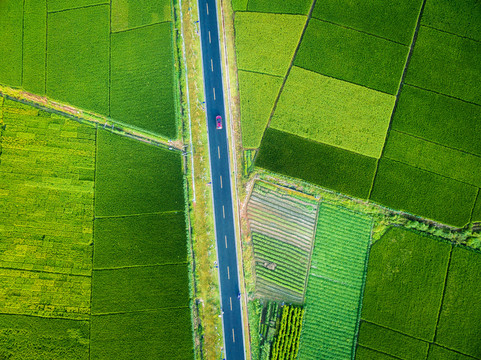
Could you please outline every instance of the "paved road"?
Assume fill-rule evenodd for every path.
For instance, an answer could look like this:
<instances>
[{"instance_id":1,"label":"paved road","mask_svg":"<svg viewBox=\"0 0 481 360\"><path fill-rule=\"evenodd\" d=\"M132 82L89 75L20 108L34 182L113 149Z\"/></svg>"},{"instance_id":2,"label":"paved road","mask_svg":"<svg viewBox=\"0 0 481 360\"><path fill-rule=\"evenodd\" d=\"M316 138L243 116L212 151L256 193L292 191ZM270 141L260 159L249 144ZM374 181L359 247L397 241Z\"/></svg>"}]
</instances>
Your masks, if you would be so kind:
<instances>
[{"instance_id":1,"label":"paved road","mask_svg":"<svg viewBox=\"0 0 481 360\"><path fill-rule=\"evenodd\" d=\"M226 360L245 359L242 319L241 304L238 298L239 286L232 197L230 175L228 146L226 130L225 113L220 50L217 19L217 10L215 0L198 0L200 22L205 95L212 181L217 248L219 267L221 302L223 313L223 327ZM221 114L223 121L223 129L216 129L215 117Z\"/></svg>"}]
</instances>

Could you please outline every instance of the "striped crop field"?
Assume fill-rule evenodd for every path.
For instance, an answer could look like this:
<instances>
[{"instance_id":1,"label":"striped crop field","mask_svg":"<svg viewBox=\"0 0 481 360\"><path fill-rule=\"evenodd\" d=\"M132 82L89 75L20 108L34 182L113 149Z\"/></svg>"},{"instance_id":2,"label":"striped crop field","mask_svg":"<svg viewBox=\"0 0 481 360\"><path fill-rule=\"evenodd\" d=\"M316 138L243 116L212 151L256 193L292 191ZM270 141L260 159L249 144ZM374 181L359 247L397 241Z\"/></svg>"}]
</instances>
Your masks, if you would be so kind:
<instances>
[{"instance_id":1,"label":"striped crop field","mask_svg":"<svg viewBox=\"0 0 481 360\"><path fill-rule=\"evenodd\" d=\"M306 310L301 335L298 359L350 359L353 353L354 341L357 332L359 319L359 307L365 275L365 268L371 233L372 219L358 214L346 209L323 202L320 207L310 271L306 294L305 306Z\"/></svg>"},{"instance_id":2,"label":"striped crop field","mask_svg":"<svg viewBox=\"0 0 481 360\"><path fill-rule=\"evenodd\" d=\"M259 295L270 299L297 303L301 303L303 299L316 220L317 208L317 201L297 196L279 187L257 182L250 197L247 210L255 258L256 290Z\"/></svg>"}]
</instances>

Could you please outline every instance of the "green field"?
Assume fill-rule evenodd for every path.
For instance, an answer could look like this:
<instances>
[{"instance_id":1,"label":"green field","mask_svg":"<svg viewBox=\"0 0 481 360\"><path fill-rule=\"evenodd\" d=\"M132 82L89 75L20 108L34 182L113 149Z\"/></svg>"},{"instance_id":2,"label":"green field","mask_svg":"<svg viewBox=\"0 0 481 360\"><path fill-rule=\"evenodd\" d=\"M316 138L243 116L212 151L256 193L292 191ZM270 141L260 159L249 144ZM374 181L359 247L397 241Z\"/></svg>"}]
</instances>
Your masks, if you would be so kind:
<instances>
[{"instance_id":1,"label":"green field","mask_svg":"<svg viewBox=\"0 0 481 360\"><path fill-rule=\"evenodd\" d=\"M479 80L481 76L481 43L426 27L421 26L405 80L407 84L413 85L481 105L481 86Z\"/></svg>"},{"instance_id":2,"label":"green field","mask_svg":"<svg viewBox=\"0 0 481 360\"><path fill-rule=\"evenodd\" d=\"M17 315L8 315L0 314L0 359L17 360L35 359L50 360L89 360L89 322L59 319L52 319L37 317Z\"/></svg>"},{"instance_id":3,"label":"green field","mask_svg":"<svg viewBox=\"0 0 481 360\"><path fill-rule=\"evenodd\" d=\"M2 31L0 46L0 83L6 85L18 87L22 85L22 68L18 65L22 63L22 37L23 15L23 6L24 0L4 0L0 2L0 29L9 29L9 31Z\"/></svg>"},{"instance_id":4,"label":"green field","mask_svg":"<svg viewBox=\"0 0 481 360\"><path fill-rule=\"evenodd\" d=\"M319 359L344 359L351 358L353 350L358 323L360 300L364 278L367 253L370 241L372 222L371 218L357 214L346 209L322 202L319 211L318 223L316 234L306 295L304 322L301 334L301 340L298 359L302 360Z\"/></svg>"},{"instance_id":5,"label":"green field","mask_svg":"<svg viewBox=\"0 0 481 360\"><path fill-rule=\"evenodd\" d=\"M235 43L237 58L237 65L240 70L248 70L272 75L285 76L292 59L306 21L306 16L278 14L238 12L235 15L234 27L235 25L236 39Z\"/></svg>"},{"instance_id":6,"label":"green field","mask_svg":"<svg viewBox=\"0 0 481 360\"><path fill-rule=\"evenodd\" d=\"M172 42L172 25L170 22L112 34L111 63L111 80L110 117L157 134L163 135L171 139L176 138L177 131L174 86L174 60Z\"/></svg>"},{"instance_id":7,"label":"green field","mask_svg":"<svg viewBox=\"0 0 481 360\"><path fill-rule=\"evenodd\" d=\"M293 1L277 0L249 0L247 8L248 11L257 12L279 13L284 14L298 14L307 15L310 9L313 0L297 0Z\"/></svg>"},{"instance_id":8,"label":"green field","mask_svg":"<svg viewBox=\"0 0 481 360\"><path fill-rule=\"evenodd\" d=\"M295 60L295 65L334 78L350 82L393 95L397 93L409 48L405 46L357 31L315 19L311 19L305 33Z\"/></svg>"},{"instance_id":9,"label":"green field","mask_svg":"<svg viewBox=\"0 0 481 360\"><path fill-rule=\"evenodd\" d=\"M180 153L158 148L107 132L99 130L98 137L98 147L95 209L97 216L105 216L128 215L178 210L184 210L184 196L182 184L183 183L182 160Z\"/></svg>"},{"instance_id":10,"label":"green field","mask_svg":"<svg viewBox=\"0 0 481 360\"><path fill-rule=\"evenodd\" d=\"M475 222L481 222L481 196L478 191L478 195L476 200L475 205L473 209L472 220L470 221Z\"/></svg>"},{"instance_id":11,"label":"green field","mask_svg":"<svg viewBox=\"0 0 481 360\"><path fill-rule=\"evenodd\" d=\"M481 156L481 143L478 139L481 132L481 106L472 104L446 96L407 85L404 85L399 98L396 111L393 116L392 129L425 139L429 141L470 153Z\"/></svg>"},{"instance_id":12,"label":"green field","mask_svg":"<svg viewBox=\"0 0 481 360\"><path fill-rule=\"evenodd\" d=\"M429 26L475 40L481 41L481 11L478 0L451 1L447 0L431 0L426 2L421 24Z\"/></svg>"},{"instance_id":13,"label":"green field","mask_svg":"<svg viewBox=\"0 0 481 360\"><path fill-rule=\"evenodd\" d=\"M108 360L112 359L119 360L144 359L148 360L167 359L193 359L193 349L190 310L188 307L167 309L92 317L91 342L91 360Z\"/></svg>"},{"instance_id":14,"label":"green field","mask_svg":"<svg viewBox=\"0 0 481 360\"><path fill-rule=\"evenodd\" d=\"M438 329L436 336L436 343L449 348L477 358L481 358L481 342L479 337L479 333L481 329L481 300L479 296L481 292L481 253L467 250L462 248L454 248L452 253L451 262L447 279L445 293L439 318Z\"/></svg>"},{"instance_id":15,"label":"green field","mask_svg":"<svg viewBox=\"0 0 481 360\"><path fill-rule=\"evenodd\" d=\"M247 10L247 8L248 0L232 0L232 6L234 11L243 11Z\"/></svg>"},{"instance_id":16,"label":"green field","mask_svg":"<svg viewBox=\"0 0 481 360\"><path fill-rule=\"evenodd\" d=\"M112 31L116 32L143 26L169 21L171 20L171 0L112 0Z\"/></svg>"},{"instance_id":17,"label":"green field","mask_svg":"<svg viewBox=\"0 0 481 360\"><path fill-rule=\"evenodd\" d=\"M462 227L470 221L471 210L475 200L478 188L460 182L392 160L381 158L370 199L375 202L379 203L393 209L401 210L454 226Z\"/></svg>"},{"instance_id":18,"label":"green field","mask_svg":"<svg viewBox=\"0 0 481 360\"><path fill-rule=\"evenodd\" d=\"M474 358L459 353L436 345L431 344L428 355L427 360L473 360Z\"/></svg>"},{"instance_id":19,"label":"green field","mask_svg":"<svg viewBox=\"0 0 481 360\"><path fill-rule=\"evenodd\" d=\"M392 360L399 359L389 355L367 348L360 346L359 346L356 351L356 360Z\"/></svg>"},{"instance_id":20,"label":"green field","mask_svg":"<svg viewBox=\"0 0 481 360\"><path fill-rule=\"evenodd\" d=\"M239 70L238 74L239 82L239 90L241 101L241 118L242 144L244 148L259 148L264 131L266 127L276 99L283 81L282 77L277 77L259 73Z\"/></svg>"},{"instance_id":21,"label":"green field","mask_svg":"<svg viewBox=\"0 0 481 360\"><path fill-rule=\"evenodd\" d=\"M358 341L358 345L403 359L408 360L426 359L430 343L403 334L384 327L379 326L375 324L363 321L360 324ZM355 357L358 358L359 354Z\"/></svg>"},{"instance_id":22,"label":"green field","mask_svg":"<svg viewBox=\"0 0 481 360\"><path fill-rule=\"evenodd\" d=\"M325 0L323 1L317 1L312 15L315 18L348 27L404 44L405 45L410 45L422 3L422 0L409 0L396 3L396 6L387 6L383 0Z\"/></svg>"},{"instance_id":23,"label":"green field","mask_svg":"<svg viewBox=\"0 0 481 360\"><path fill-rule=\"evenodd\" d=\"M430 142L419 138L392 130L389 134L384 151L383 157L401 162L414 167L430 171L443 176L479 187L481 187L481 177L478 175L481 168L481 157L477 156Z\"/></svg>"},{"instance_id":24,"label":"green field","mask_svg":"<svg viewBox=\"0 0 481 360\"><path fill-rule=\"evenodd\" d=\"M102 314L119 313L175 307L185 307L189 305L189 295L187 269L187 263L157 266L145 266L103 270L94 270L92 282L92 314L98 315Z\"/></svg>"},{"instance_id":25,"label":"green field","mask_svg":"<svg viewBox=\"0 0 481 360\"><path fill-rule=\"evenodd\" d=\"M295 177L340 192L357 197L364 198L368 196L376 167L376 159L364 156L331 146L307 140L300 137L270 128L267 128L256 161L257 166L285 175Z\"/></svg>"},{"instance_id":26,"label":"green field","mask_svg":"<svg viewBox=\"0 0 481 360\"><path fill-rule=\"evenodd\" d=\"M288 306L287 305L282 307L282 318L280 324L280 328L272 348L271 360L290 359L296 359L297 357L299 346L299 339L302 328L302 324L304 312L303 308Z\"/></svg>"},{"instance_id":27,"label":"green field","mask_svg":"<svg viewBox=\"0 0 481 360\"><path fill-rule=\"evenodd\" d=\"M51 12L63 11L63 10L79 8L87 7L100 4L109 4L109 0L48 0L48 11Z\"/></svg>"},{"instance_id":28,"label":"green field","mask_svg":"<svg viewBox=\"0 0 481 360\"><path fill-rule=\"evenodd\" d=\"M448 244L442 243L430 238L399 228L392 228L383 237L381 241L375 243L371 249L362 309L362 319L426 341L432 341L434 337L439 309L442 301L444 283L448 265L451 248Z\"/></svg>"},{"instance_id":29,"label":"green field","mask_svg":"<svg viewBox=\"0 0 481 360\"><path fill-rule=\"evenodd\" d=\"M95 220L95 248L93 262L94 269L146 265L154 265L178 263L187 261L186 230L185 216L184 211L151 215L147 215L115 218L103 218Z\"/></svg>"},{"instance_id":30,"label":"green field","mask_svg":"<svg viewBox=\"0 0 481 360\"><path fill-rule=\"evenodd\" d=\"M54 13L50 13L48 17L46 89L47 96L73 105L103 114L108 114L109 110L109 30L110 26L109 7L103 5Z\"/></svg>"},{"instance_id":31,"label":"green field","mask_svg":"<svg viewBox=\"0 0 481 360\"><path fill-rule=\"evenodd\" d=\"M393 96L372 90L367 88L328 77L297 67L293 67L282 92L274 115L269 126L275 129L290 133L316 141L368 156L379 158L383 147L395 99ZM299 119L310 119L305 121Z\"/></svg>"}]
</instances>

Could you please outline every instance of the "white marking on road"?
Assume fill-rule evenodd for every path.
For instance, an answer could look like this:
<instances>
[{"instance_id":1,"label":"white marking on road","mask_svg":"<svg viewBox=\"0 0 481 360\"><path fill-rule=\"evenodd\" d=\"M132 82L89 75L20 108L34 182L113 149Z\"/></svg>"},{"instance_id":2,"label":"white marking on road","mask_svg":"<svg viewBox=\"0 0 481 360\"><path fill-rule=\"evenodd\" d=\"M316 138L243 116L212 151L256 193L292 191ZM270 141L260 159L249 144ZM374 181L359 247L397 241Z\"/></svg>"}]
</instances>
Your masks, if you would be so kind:
<instances>
[{"instance_id":1,"label":"white marking on road","mask_svg":"<svg viewBox=\"0 0 481 360\"><path fill-rule=\"evenodd\" d=\"M220 185L222 189L223 187L222 176L220 174Z\"/></svg>"},{"instance_id":2,"label":"white marking on road","mask_svg":"<svg viewBox=\"0 0 481 360\"><path fill-rule=\"evenodd\" d=\"M225 234L225 247L227 248L228 247L227 244L227 237Z\"/></svg>"},{"instance_id":3,"label":"white marking on road","mask_svg":"<svg viewBox=\"0 0 481 360\"><path fill-rule=\"evenodd\" d=\"M211 35L210 31L208 31L209 39L209 43L211 43Z\"/></svg>"},{"instance_id":4,"label":"white marking on road","mask_svg":"<svg viewBox=\"0 0 481 360\"><path fill-rule=\"evenodd\" d=\"M225 211L224 204L222 208L223 210L223 218L225 218Z\"/></svg>"},{"instance_id":5,"label":"white marking on road","mask_svg":"<svg viewBox=\"0 0 481 360\"><path fill-rule=\"evenodd\" d=\"M234 328L232 330L233 341L235 344L235 339Z\"/></svg>"},{"instance_id":6,"label":"white marking on road","mask_svg":"<svg viewBox=\"0 0 481 360\"><path fill-rule=\"evenodd\" d=\"M232 299L230 296L230 309L232 312L233 307L232 309Z\"/></svg>"},{"instance_id":7,"label":"white marking on road","mask_svg":"<svg viewBox=\"0 0 481 360\"><path fill-rule=\"evenodd\" d=\"M209 16L209 10L208 3L206 3L207 16L208 14Z\"/></svg>"},{"instance_id":8,"label":"white marking on road","mask_svg":"<svg viewBox=\"0 0 481 360\"><path fill-rule=\"evenodd\" d=\"M220 160L220 146L218 146L218 157Z\"/></svg>"},{"instance_id":9,"label":"white marking on road","mask_svg":"<svg viewBox=\"0 0 481 360\"><path fill-rule=\"evenodd\" d=\"M216 99L215 92L215 88L213 88L213 95L215 101Z\"/></svg>"},{"instance_id":10,"label":"white marking on road","mask_svg":"<svg viewBox=\"0 0 481 360\"><path fill-rule=\"evenodd\" d=\"M227 266L227 272L229 281L230 279L230 275L229 266Z\"/></svg>"},{"instance_id":11,"label":"white marking on road","mask_svg":"<svg viewBox=\"0 0 481 360\"><path fill-rule=\"evenodd\" d=\"M213 59L211 59L211 70L213 73Z\"/></svg>"}]
</instances>

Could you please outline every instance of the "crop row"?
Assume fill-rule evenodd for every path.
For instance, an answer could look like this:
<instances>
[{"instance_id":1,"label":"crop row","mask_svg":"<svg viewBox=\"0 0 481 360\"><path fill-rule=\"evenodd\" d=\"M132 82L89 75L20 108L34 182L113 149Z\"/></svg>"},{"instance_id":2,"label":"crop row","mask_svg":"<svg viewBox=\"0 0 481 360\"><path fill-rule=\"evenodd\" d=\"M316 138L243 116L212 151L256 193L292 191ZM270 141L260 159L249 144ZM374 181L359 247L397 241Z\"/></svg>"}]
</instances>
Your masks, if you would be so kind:
<instances>
[{"instance_id":1,"label":"crop row","mask_svg":"<svg viewBox=\"0 0 481 360\"><path fill-rule=\"evenodd\" d=\"M293 291L282 286L274 284L271 282L262 278L256 278L256 292L260 295L266 298L277 301L295 303L303 303L303 296L296 291Z\"/></svg>"},{"instance_id":2,"label":"crop row","mask_svg":"<svg viewBox=\"0 0 481 360\"><path fill-rule=\"evenodd\" d=\"M273 238L277 240L282 243L290 244L299 248L300 250L310 252L311 245L306 245L303 239L298 238L296 234L292 232L281 231L278 229L268 227L264 224L259 222L251 221L250 226L251 231L259 233Z\"/></svg>"},{"instance_id":3,"label":"crop row","mask_svg":"<svg viewBox=\"0 0 481 360\"><path fill-rule=\"evenodd\" d=\"M284 306L283 309L279 333L272 349L271 360L292 360L296 359L299 347L299 339L301 331L304 312L304 310L298 307Z\"/></svg>"}]
</instances>

